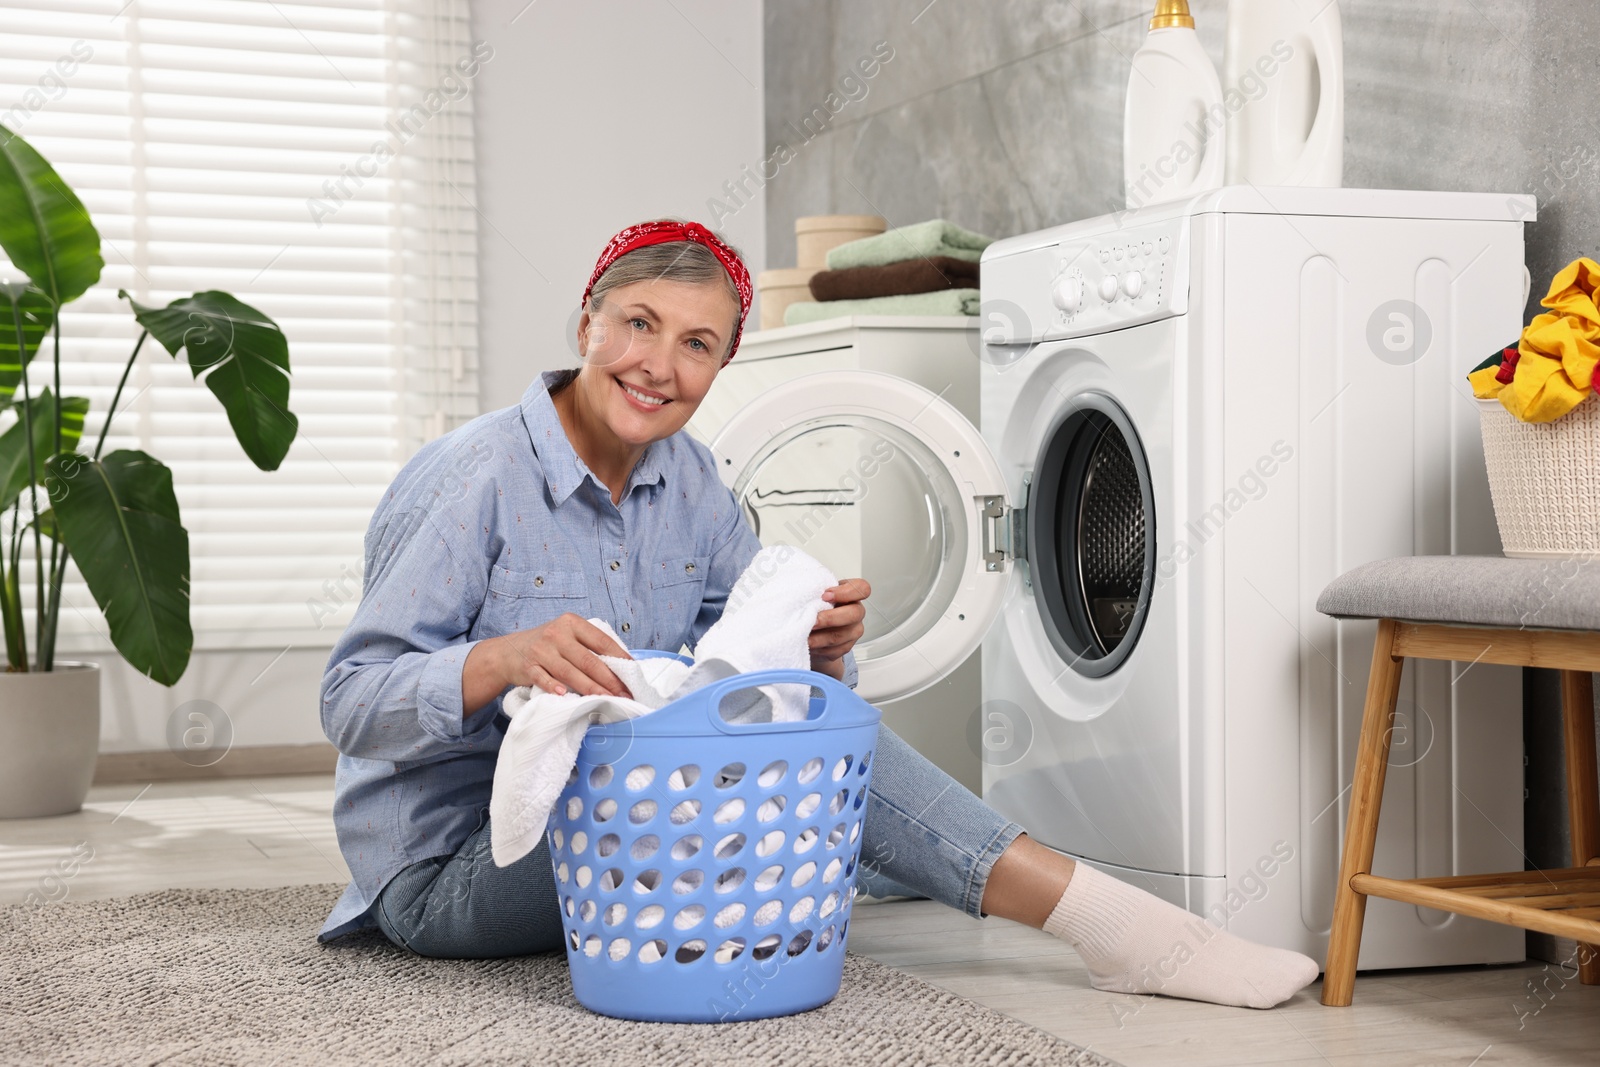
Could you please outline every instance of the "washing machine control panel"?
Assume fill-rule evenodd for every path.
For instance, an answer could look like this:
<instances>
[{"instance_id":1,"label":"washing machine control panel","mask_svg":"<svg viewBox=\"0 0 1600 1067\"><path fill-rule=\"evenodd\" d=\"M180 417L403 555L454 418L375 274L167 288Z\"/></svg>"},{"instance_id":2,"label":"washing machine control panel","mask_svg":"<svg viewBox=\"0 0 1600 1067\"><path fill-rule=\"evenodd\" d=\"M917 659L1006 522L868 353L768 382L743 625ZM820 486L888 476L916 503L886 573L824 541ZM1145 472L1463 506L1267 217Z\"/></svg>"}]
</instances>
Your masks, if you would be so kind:
<instances>
[{"instance_id":1,"label":"washing machine control panel","mask_svg":"<svg viewBox=\"0 0 1600 1067\"><path fill-rule=\"evenodd\" d=\"M1186 313L1188 289L1188 218L1182 217L1076 237L985 262L982 267L983 335L985 343L1010 345L1102 333Z\"/></svg>"}]
</instances>

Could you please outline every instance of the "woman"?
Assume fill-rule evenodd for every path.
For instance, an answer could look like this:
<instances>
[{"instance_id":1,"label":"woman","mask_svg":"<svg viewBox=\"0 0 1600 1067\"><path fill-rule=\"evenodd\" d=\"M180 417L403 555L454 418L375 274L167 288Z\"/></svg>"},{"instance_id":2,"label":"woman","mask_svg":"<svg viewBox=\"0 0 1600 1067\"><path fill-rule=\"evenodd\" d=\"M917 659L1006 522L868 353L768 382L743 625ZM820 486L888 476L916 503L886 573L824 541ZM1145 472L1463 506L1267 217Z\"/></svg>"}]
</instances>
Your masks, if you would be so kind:
<instances>
[{"instance_id":1,"label":"woman","mask_svg":"<svg viewBox=\"0 0 1600 1067\"><path fill-rule=\"evenodd\" d=\"M602 617L633 647L671 649L693 644L720 615L733 584L760 547L705 449L681 431L736 350L751 299L749 275L736 252L699 224L659 221L628 228L607 244L590 279L577 330L582 370L543 374L515 407L488 414L424 447L399 475L368 528L363 602L332 655L322 688L324 730L340 750L334 818L353 880L319 935L324 941L361 926L376 925L396 944L430 956L482 958L556 950L563 936L547 845L503 869L492 865L487 815L497 749L505 728L499 698L511 686L535 685L556 693L629 695L600 657L627 654L587 618ZM883 727L876 751L863 854L879 874L976 917L994 914L1067 939L1084 958L1097 988L1263 1007L1280 1003L1315 978L1318 967L1303 955L1254 945L1206 926L1182 909L1043 848ZM853 646L862 635L868 582L854 577L829 590L810 639L812 668L854 684Z\"/></svg>"}]
</instances>

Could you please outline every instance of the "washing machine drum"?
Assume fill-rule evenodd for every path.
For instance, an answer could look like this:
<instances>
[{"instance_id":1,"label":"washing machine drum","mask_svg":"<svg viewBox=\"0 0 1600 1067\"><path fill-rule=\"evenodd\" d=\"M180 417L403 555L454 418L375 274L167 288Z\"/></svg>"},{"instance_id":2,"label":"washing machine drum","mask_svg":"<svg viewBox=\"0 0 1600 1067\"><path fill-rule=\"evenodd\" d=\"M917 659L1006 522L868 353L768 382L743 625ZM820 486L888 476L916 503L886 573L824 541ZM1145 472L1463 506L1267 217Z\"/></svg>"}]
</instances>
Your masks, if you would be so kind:
<instances>
[{"instance_id":1,"label":"washing machine drum","mask_svg":"<svg viewBox=\"0 0 1600 1067\"><path fill-rule=\"evenodd\" d=\"M1080 395L1046 442L1036 468L1030 505L1029 558L1044 628L1064 661L1083 675L1102 676L1119 668L1136 645L1148 610L1155 569L1155 517L1148 465L1132 423L1114 401L1100 393Z\"/></svg>"}]
</instances>

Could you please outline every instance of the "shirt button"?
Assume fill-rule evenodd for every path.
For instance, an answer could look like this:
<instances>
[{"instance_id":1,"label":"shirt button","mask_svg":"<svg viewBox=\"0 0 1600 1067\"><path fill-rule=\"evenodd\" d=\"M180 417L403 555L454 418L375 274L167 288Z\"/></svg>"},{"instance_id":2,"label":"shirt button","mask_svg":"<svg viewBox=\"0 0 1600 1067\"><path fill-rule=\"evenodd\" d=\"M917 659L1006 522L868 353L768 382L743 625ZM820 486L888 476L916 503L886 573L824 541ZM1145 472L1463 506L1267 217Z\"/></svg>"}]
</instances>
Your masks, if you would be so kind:
<instances>
[{"instance_id":1,"label":"shirt button","mask_svg":"<svg viewBox=\"0 0 1600 1067\"><path fill-rule=\"evenodd\" d=\"M685 565L685 574L692 574L696 571L696 567L694 563L690 563Z\"/></svg>"},{"instance_id":2,"label":"shirt button","mask_svg":"<svg viewBox=\"0 0 1600 1067\"><path fill-rule=\"evenodd\" d=\"M631 623L625 621L621 626L622 632L626 633L631 631Z\"/></svg>"},{"instance_id":3,"label":"shirt button","mask_svg":"<svg viewBox=\"0 0 1600 1067\"><path fill-rule=\"evenodd\" d=\"M620 565L620 561L614 560L609 563L609 570L615 571L619 569Z\"/></svg>"},{"instance_id":4,"label":"shirt button","mask_svg":"<svg viewBox=\"0 0 1600 1067\"><path fill-rule=\"evenodd\" d=\"M544 580L542 576L536 576L533 584L537 587L542 587L544 583Z\"/></svg>"}]
</instances>

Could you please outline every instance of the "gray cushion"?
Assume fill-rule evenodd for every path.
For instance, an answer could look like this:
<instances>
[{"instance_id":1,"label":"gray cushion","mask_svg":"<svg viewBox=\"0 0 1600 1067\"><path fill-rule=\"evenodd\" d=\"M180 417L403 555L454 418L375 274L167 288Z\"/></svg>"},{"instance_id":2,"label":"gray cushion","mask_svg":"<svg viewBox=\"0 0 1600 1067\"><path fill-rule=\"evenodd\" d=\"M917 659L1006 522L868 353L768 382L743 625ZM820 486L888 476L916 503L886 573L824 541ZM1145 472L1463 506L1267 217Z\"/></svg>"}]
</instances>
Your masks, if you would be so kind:
<instances>
[{"instance_id":1,"label":"gray cushion","mask_svg":"<svg viewBox=\"0 0 1600 1067\"><path fill-rule=\"evenodd\" d=\"M1424 556L1379 560L1356 567L1330 583L1318 598L1317 610L1330 616L1354 618L1383 618L1553 629L1600 630L1600 560L1560 559L1538 560L1472 556Z\"/></svg>"}]
</instances>

